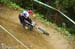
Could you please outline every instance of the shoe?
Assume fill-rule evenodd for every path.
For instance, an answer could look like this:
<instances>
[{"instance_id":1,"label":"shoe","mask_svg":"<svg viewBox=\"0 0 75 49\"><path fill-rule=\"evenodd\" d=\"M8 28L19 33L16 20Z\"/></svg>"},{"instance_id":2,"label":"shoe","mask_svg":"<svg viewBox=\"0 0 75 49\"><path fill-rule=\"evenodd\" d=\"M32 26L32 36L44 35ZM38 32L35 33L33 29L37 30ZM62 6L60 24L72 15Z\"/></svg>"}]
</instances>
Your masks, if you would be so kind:
<instances>
[{"instance_id":1,"label":"shoe","mask_svg":"<svg viewBox=\"0 0 75 49\"><path fill-rule=\"evenodd\" d=\"M33 30L33 26L31 24L29 27L30 32L31 31Z\"/></svg>"}]
</instances>

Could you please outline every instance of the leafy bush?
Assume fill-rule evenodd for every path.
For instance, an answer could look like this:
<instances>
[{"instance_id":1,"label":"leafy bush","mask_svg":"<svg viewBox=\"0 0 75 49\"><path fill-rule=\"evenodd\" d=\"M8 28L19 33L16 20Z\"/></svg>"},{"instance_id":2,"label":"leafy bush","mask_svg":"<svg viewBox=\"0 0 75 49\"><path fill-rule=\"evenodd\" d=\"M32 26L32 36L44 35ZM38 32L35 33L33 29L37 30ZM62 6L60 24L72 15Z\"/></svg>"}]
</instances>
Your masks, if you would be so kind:
<instances>
[{"instance_id":1,"label":"leafy bush","mask_svg":"<svg viewBox=\"0 0 75 49\"><path fill-rule=\"evenodd\" d=\"M10 0L0 0L0 3L5 4L9 4L10 2Z\"/></svg>"},{"instance_id":2,"label":"leafy bush","mask_svg":"<svg viewBox=\"0 0 75 49\"><path fill-rule=\"evenodd\" d=\"M23 11L25 9L22 9L19 5L15 5L17 4L15 3L10 0L0 0L0 3L6 5L11 8Z\"/></svg>"}]
</instances>

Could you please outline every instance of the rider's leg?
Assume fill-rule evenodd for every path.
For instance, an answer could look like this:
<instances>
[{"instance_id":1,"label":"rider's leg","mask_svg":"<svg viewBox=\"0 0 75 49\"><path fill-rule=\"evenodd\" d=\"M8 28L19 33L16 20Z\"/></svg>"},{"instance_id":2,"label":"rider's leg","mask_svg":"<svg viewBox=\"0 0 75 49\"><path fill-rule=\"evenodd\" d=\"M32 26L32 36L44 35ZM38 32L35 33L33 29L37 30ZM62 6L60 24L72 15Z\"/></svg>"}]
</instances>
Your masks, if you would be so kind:
<instances>
[{"instance_id":1,"label":"rider's leg","mask_svg":"<svg viewBox=\"0 0 75 49\"><path fill-rule=\"evenodd\" d=\"M25 27L26 23L24 20L24 17L23 16L19 16L20 23L24 26L22 27Z\"/></svg>"},{"instance_id":2,"label":"rider's leg","mask_svg":"<svg viewBox=\"0 0 75 49\"><path fill-rule=\"evenodd\" d=\"M30 24L29 26L29 30L31 30L31 32L33 28L32 21L29 17L26 19Z\"/></svg>"},{"instance_id":3,"label":"rider's leg","mask_svg":"<svg viewBox=\"0 0 75 49\"><path fill-rule=\"evenodd\" d=\"M31 25L32 23L32 21L29 17L25 19L28 21Z\"/></svg>"}]
</instances>

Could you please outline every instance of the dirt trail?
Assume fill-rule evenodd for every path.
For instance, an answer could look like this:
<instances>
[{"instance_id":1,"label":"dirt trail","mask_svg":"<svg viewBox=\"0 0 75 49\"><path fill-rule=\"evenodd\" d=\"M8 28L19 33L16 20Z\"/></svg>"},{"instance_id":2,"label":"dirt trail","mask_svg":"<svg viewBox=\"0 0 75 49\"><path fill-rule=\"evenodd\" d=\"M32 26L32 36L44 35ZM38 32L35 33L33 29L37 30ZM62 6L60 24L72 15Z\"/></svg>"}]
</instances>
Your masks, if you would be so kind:
<instances>
[{"instance_id":1,"label":"dirt trail","mask_svg":"<svg viewBox=\"0 0 75 49\"><path fill-rule=\"evenodd\" d=\"M42 22L39 19L37 20L37 18L35 19L36 22L38 22L38 26L39 24L45 28L46 28L47 31L49 32L50 36L46 36L35 31L32 32L31 31L25 30L21 26L18 19L18 14L19 14L19 11L13 10L13 9L10 9L6 7L0 6L0 25L4 26L9 32L12 33L14 36L16 36L19 40L21 40L24 44L27 45L30 49L74 49L74 47L71 46L70 42L67 40L67 38L64 37L65 36L59 33L58 31L56 31L54 28L52 28L53 27L48 25L47 26L42 24ZM4 41L9 41L7 38L5 40L3 36L4 41L3 41L5 43ZM13 42L12 43L16 43L15 41ZM10 45L12 45L11 42L10 42ZM0 41L2 42L0 37ZM13 39L10 39L10 41ZM6 44L9 44L9 43L6 43ZM11 36L10 38L12 38ZM0 34L1 35L1 33ZM8 37L6 36L6 37ZM21 45L19 44L19 45ZM4 32L5 33L5 32ZM1 37L1 36L0 36ZM14 45L15 45L15 44ZM19 47L19 46L18 46Z\"/></svg>"}]
</instances>

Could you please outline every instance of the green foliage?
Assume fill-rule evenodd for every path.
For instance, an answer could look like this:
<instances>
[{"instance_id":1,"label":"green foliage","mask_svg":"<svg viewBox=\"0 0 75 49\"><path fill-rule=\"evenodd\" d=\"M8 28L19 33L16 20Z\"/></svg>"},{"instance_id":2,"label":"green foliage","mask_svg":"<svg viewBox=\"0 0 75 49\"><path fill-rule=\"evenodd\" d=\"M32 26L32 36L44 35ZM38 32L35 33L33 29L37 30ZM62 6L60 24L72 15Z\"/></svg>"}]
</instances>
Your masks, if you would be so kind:
<instances>
[{"instance_id":1,"label":"green foliage","mask_svg":"<svg viewBox=\"0 0 75 49\"><path fill-rule=\"evenodd\" d=\"M13 0L0 0L0 3L6 5L11 8L13 9L17 9L18 10L23 11L24 9L20 7L20 6L13 2L11 1Z\"/></svg>"},{"instance_id":2,"label":"green foliage","mask_svg":"<svg viewBox=\"0 0 75 49\"><path fill-rule=\"evenodd\" d=\"M67 8L72 6L75 7L74 4L75 6L75 0L70 0L72 1L68 0L63 0L62 4L64 8Z\"/></svg>"},{"instance_id":3,"label":"green foliage","mask_svg":"<svg viewBox=\"0 0 75 49\"><path fill-rule=\"evenodd\" d=\"M0 0L0 3L5 4L9 4L10 2L10 0Z\"/></svg>"},{"instance_id":4,"label":"green foliage","mask_svg":"<svg viewBox=\"0 0 75 49\"><path fill-rule=\"evenodd\" d=\"M75 18L75 0L53 0L52 4L49 4L53 6L59 10L60 10L65 13L68 16L75 21L74 17ZM68 29L68 30L71 34L75 34L75 29L72 29L73 28L73 24L68 20L66 18L62 18L63 16L60 15L59 16L61 16L61 19L63 19L63 22L65 22ZM61 22L61 23L58 23L62 25L62 22L60 21L59 22ZM47 14L46 12L43 13ZM52 14L55 15L56 13ZM51 2L48 2L48 3L51 3ZM52 11L49 12L52 13ZM47 7L46 9L48 9ZM58 19L58 17L56 19ZM47 18L48 20L49 18ZM45 11L45 10L42 10ZM44 1L45 2L45 0ZM47 1L46 1L47 2ZM44 7L43 7L44 8ZM67 21L66 21L67 20ZM62 26L61 27L62 27Z\"/></svg>"},{"instance_id":5,"label":"green foliage","mask_svg":"<svg viewBox=\"0 0 75 49\"><path fill-rule=\"evenodd\" d=\"M16 5L16 3L9 2L11 3L9 4L8 5L8 6L14 9L23 10L20 6Z\"/></svg>"}]
</instances>

